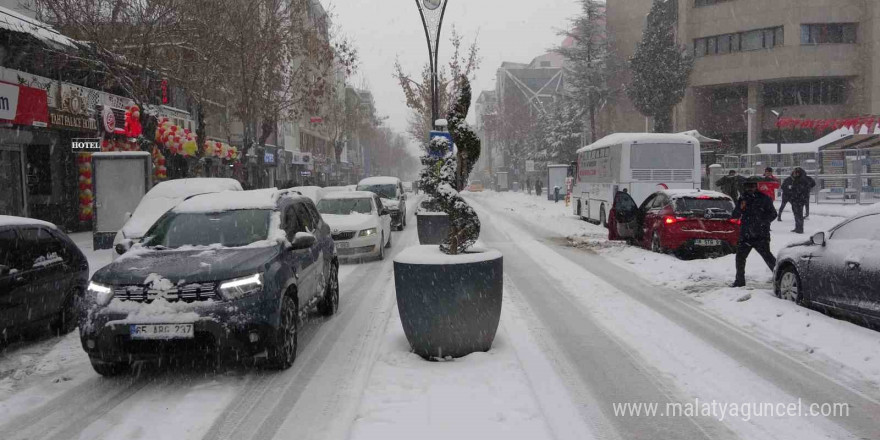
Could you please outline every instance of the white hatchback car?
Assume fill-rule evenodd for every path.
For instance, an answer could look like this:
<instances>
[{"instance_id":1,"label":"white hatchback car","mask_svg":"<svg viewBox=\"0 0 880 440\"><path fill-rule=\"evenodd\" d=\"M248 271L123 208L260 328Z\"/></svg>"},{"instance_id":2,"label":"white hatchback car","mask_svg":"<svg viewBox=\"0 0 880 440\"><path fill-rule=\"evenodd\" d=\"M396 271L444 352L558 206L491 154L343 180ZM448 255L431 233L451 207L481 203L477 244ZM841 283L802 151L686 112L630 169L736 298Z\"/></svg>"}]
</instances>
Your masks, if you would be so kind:
<instances>
[{"instance_id":1,"label":"white hatchback car","mask_svg":"<svg viewBox=\"0 0 880 440\"><path fill-rule=\"evenodd\" d=\"M390 248L392 241L390 212L382 206L382 202L377 194L364 191L354 191L350 192L338 192L326 194L316 206L325 222L329 225L336 247L338 257L342 259L373 257L384 259L386 248Z\"/></svg>"},{"instance_id":2,"label":"white hatchback car","mask_svg":"<svg viewBox=\"0 0 880 440\"><path fill-rule=\"evenodd\" d=\"M114 248L112 255L113 260L128 250L132 244L139 242L152 225L163 215L186 199L200 194L217 193L225 191L242 191L242 186L237 180L228 178L189 178L165 181L158 183L144 195L134 212L130 214L126 222L116 235L113 242Z\"/></svg>"}]
</instances>

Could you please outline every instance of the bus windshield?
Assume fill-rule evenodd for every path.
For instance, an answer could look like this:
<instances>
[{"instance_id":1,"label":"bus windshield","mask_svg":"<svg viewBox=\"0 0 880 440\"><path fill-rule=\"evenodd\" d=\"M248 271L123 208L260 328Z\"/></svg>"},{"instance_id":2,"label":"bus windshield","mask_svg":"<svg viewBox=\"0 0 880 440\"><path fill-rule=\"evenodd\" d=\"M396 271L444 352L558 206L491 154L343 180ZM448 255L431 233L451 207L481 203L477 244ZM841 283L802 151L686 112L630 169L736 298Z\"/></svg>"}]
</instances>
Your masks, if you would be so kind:
<instances>
[{"instance_id":1,"label":"bus windshield","mask_svg":"<svg viewBox=\"0 0 880 440\"><path fill-rule=\"evenodd\" d=\"M630 169L693 169L695 156L694 146L690 144L663 144L653 143L651 144L634 144L631 146L630 159Z\"/></svg>"}]
</instances>

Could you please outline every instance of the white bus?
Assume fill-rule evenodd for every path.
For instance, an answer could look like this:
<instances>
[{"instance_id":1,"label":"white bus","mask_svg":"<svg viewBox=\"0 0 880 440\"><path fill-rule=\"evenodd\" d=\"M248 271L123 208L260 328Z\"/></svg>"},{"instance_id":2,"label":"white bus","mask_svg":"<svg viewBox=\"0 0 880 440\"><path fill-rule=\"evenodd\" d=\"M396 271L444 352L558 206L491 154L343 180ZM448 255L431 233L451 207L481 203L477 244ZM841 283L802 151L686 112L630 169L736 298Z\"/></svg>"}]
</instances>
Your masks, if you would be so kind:
<instances>
[{"instance_id":1,"label":"white bus","mask_svg":"<svg viewBox=\"0 0 880 440\"><path fill-rule=\"evenodd\" d=\"M615 133L579 149L572 192L572 204L575 215L587 220L604 226L616 191L626 190L639 206L650 194L660 189L692 189L701 187L701 162L699 141L691 136L679 134L644 133Z\"/></svg>"}]
</instances>

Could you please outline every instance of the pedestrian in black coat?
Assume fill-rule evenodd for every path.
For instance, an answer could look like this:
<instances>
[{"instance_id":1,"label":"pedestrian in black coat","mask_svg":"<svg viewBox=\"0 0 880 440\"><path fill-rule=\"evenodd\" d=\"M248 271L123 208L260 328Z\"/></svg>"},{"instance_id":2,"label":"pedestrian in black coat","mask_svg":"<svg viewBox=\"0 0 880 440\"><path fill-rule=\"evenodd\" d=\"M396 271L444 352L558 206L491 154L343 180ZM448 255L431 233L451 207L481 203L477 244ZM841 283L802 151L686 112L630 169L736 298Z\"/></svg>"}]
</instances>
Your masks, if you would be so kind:
<instances>
[{"instance_id":1,"label":"pedestrian in black coat","mask_svg":"<svg viewBox=\"0 0 880 440\"><path fill-rule=\"evenodd\" d=\"M804 211L805 206L809 203L809 200L812 189L815 185L815 181L806 175L805 171L801 167L796 167L793 171L791 176L783 182L783 192L789 191L787 199L791 205L795 220L795 229L790 232L799 233L803 233Z\"/></svg>"},{"instance_id":2,"label":"pedestrian in black coat","mask_svg":"<svg viewBox=\"0 0 880 440\"><path fill-rule=\"evenodd\" d=\"M740 287L745 286L745 267L747 258L752 249L757 251L771 270L775 268L776 260L770 249L770 226L773 220L777 218L777 212L770 197L757 191L757 179L749 179L744 184L744 192L737 201L736 206L732 214L732 218L740 220L741 225L738 246L736 256L736 277L732 287Z\"/></svg>"},{"instance_id":3,"label":"pedestrian in black coat","mask_svg":"<svg viewBox=\"0 0 880 440\"><path fill-rule=\"evenodd\" d=\"M729 196L734 200L738 200L741 187L744 179L740 176L737 175L735 170L730 170L728 175L721 178L715 182L716 187L718 187L720 191Z\"/></svg>"},{"instance_id":4,"label":"pedestrian in black coat","mask_svg":"<svg viewBox=\"0 0 880 440\"><path fill-rule=\"evenodd\" d=\"M782 221L782 214L786 206L789 202L789 191L788 187L790 184L791 178L790 176L783 180L781 187L781 205L778 211L777 221Z\"/></svg>"}]
</instances>

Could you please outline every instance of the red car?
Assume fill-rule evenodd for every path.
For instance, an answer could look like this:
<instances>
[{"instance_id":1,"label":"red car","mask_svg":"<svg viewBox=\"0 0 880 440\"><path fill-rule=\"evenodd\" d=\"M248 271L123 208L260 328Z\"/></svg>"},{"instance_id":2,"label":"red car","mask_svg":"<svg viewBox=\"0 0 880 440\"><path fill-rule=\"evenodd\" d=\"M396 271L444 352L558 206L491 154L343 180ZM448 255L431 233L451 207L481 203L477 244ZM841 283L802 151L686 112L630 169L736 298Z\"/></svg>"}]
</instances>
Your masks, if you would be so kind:
<instances>
[{"instance_id":1,"label":"red car","mask_svg":"<svg viewBox=\"0 0 880 440\"><path fill-rule=\"evenodd\" d=\"M717 192L687 189L689 190L664 190L653 193L638 207L628 193L617 192L608 220L609 240L627 240L639 244L643 247L661 253L671 252L682 255L701 253L720 254L730 253L735 250L739 236L739 219L730 219L735 204L729 196Z\"/></svg>"}]
</instances>

